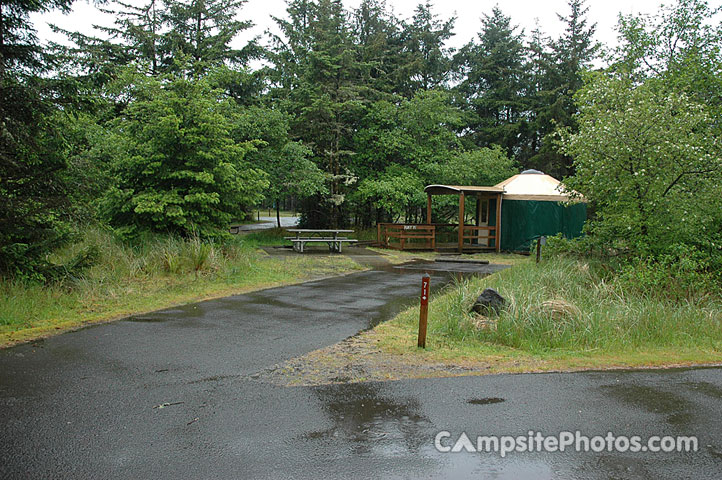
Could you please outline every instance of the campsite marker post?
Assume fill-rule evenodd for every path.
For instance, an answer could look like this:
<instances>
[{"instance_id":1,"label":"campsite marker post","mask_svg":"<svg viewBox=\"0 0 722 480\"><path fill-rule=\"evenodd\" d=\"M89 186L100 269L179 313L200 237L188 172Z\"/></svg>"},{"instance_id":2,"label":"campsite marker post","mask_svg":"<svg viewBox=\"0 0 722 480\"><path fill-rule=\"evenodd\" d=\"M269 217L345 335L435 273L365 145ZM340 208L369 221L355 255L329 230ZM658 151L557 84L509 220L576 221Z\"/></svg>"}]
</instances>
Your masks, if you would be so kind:
<instances>
[{"instance_id":1,"label":"campsite marker post","mask_svg":"<svg viewBox=\"0 0 722 480\"><path fill-rule=\"evenodd\" d=\"M546 236L540 236L537 241L536 256L536 263L539 263L541 258L541 247L546 245Z\"/></svg>"},{"instance_id":2,"label":"campsite marker post","mask_svg":"<svg viewBox=\"0 0 722 480\"><path fill-rule=\"evenodd\" d=\"M422 281L420 305L419 333L417 346L424 349L426 345L427 318L428 316L428 301L430 289L430 277L428 273L425 273L422 277Z\"/></svg>"}]
</instances>

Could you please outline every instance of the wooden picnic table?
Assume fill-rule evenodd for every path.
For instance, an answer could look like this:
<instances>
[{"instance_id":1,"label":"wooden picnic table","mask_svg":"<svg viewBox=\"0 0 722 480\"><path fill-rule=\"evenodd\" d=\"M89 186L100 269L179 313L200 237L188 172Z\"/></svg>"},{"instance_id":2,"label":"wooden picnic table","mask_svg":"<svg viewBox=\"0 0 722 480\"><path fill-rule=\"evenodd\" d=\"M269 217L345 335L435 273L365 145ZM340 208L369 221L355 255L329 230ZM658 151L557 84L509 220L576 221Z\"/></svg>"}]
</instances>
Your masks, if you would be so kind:
<instances>
[{"instance_id":1,"label":"wooden picnic table","mask_svg":"<svg viewBox=\"0 0 722 480\"><path fill-rule=\"evenodd\" d=\"M342 233L353 233L355 230L341 229L287 229L288 232L295 233L296 237L284 237L293 243L293 249L298 252L303 253L305 243L328 243L330 251L341 253L343 243L356 243L357 239L350 239L346 237L338 237Z\"/></svg>"}]
</instances>

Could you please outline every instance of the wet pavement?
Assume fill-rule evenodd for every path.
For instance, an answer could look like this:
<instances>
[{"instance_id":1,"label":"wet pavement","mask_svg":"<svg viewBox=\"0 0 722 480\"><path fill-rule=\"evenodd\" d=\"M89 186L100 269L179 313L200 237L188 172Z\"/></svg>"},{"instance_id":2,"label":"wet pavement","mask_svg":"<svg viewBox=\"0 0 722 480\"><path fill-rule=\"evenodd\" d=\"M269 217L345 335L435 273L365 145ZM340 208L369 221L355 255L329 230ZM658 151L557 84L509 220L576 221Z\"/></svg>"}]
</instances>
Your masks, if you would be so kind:
<instances>
[{"instance_id":1,"label":"wet pavement","mask_svg":"<svg viewBox=\"0 0 722 480\"><path fill-rule=\"evenodd\" d=\"M657 371L489 376L288 388L267 384L256 378L256 371L338 341L392 316L417 300L421 271L390 269L355 274L199 303L107 324L0 351L0 478L152 478L156 479L279 478L592 478L720 478L722 467L722 370L716 368ZM454 440L464 431L473 439L478 435L526 435L529 430L551 434L579 430L585 435L697 435L700 451L693 453L512 453L505 458L489 453L439 453L434 447L434 436L444 429ZM432 286L448 281L448 274L432 272Z\"/></svg>"},{"instance_id":2,"label":"wet pavement","mask_svg":"<svg viewBox=\"0 0 722 480\"><path fill-rule=\"evenodd\" d=\"M452 271L458 273L476 273L490 268L494 270L496 266L492 265L492 266L481 264L461 262L446 262L440 263L430 262L412 262L412 263L395 266L394 268L402 271L445 272Z\"/></svg>"},{"instance_id":3,"label":"wet pavement","mask_svg":"<svg viewBox=\"0 0 722 480\"><path fill-rule=\"evenodd\" d=\"M231 227L234 232L232 233L262 230L277 228L278 222L276 216L261 216L257 218L260 223L247 224ZM300 217L286 217L280 217L281 228L289 228L296 227L300 221Z\"/></svg>"}]
</instances>

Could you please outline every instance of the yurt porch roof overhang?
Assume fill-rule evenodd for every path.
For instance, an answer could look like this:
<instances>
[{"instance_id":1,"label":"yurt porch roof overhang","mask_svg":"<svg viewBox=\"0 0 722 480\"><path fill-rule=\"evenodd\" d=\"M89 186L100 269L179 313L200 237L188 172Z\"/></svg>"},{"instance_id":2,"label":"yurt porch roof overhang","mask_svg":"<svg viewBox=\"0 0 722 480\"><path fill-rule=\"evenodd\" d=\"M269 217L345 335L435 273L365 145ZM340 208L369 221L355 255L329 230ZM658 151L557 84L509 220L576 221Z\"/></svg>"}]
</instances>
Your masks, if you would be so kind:
<instances>
[{"instance_id":1,"label":"yurt porch roof overhang","mask_svg":"<svg viewBox=\"0 0 722 480\"><path fill-rule=\"evenodd\" d=\"M488 186L467 186L445 185L427 185L424 190L427 194L434 195L458 195L463 192L466 195L471 195L485 193L495 194L504 193L504 187Z\"/></svg>"}]
</instances>

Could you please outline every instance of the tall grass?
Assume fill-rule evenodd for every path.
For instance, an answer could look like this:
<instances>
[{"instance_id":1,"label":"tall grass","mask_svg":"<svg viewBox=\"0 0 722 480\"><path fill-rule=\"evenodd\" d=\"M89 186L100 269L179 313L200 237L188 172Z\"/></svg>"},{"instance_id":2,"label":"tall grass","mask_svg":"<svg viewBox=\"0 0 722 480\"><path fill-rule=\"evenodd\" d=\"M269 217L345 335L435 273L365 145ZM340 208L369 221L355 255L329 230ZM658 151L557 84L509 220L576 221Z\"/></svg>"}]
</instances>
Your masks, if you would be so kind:
<instances>
[{"instance_id":1,"label":"tall grass","mask_svg":"<svg viewBox=\"0 0 722 480\"><path fill-rule=\"evenodd\" d=\"M283 231L258 232L243 236L236 236L222 244L213 244L197 238L186 239L170 236L150 236L132 245L118 240L111 232L98 228L90 228L83 232L81 241L55 252L51 260L60 265L90 249L97 252L94 265L80 272L72 272L60 281L47 285L11 280L0 281L0 344L9 333L32 328L53 328L58 325L73 325L156 308L215 295L297 281L316 275L361 268L346 257L312 258L303 256L271 257L256 247L267 244L280 244L283 240Z\"/></svg>"},{"instance_id":2,"label":"tall grass","mask_svg":"<svg viewBox=\"0 0 722 480\"><path fill-rule=\"evenodd\" d=\"M291 243L283 238L292 235L282 228L271 228L273 229L258 230L238 237L243 244L250 247L268 246L291 245Z\"/></svg>"},{"instance_id":3,"label":"tall grass","mask_svg":"<svg viewBox=\"0 0 722 480\"><path fill-rule=\"evenodd\" d=\"M618 278L608 274L598 265L561 257L536 264L527 262L487 278L460 281L432 303L429 328L430 334L455 340L473 339L516 348L533 353L556 351L610 352L655 347L678 347L722 350L722 304L719 298L701 292L697 298L669 299L662 295L646 294L631 288ZM486 287L496 288L508 301L508 309L495 318L481 318L469 311L477 296ZM405 318L409 322L415 321L412 315Z\"/></svg>"}]
</instances>

